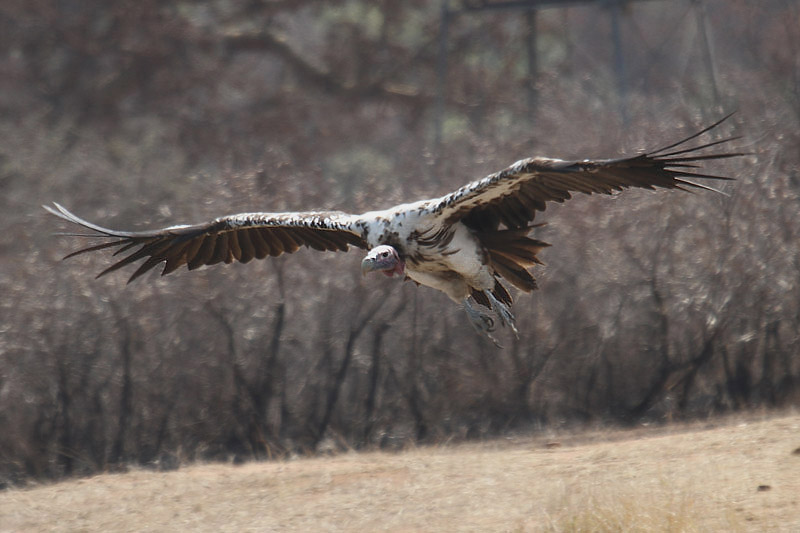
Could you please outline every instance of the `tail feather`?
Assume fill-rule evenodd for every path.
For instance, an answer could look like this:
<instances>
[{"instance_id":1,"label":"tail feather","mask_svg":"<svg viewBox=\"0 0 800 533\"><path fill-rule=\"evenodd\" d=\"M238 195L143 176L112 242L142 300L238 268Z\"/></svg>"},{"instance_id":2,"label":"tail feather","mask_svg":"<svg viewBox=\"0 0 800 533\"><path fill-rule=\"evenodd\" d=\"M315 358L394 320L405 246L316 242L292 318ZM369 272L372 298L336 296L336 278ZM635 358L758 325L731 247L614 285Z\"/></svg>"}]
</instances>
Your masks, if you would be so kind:
<instances>
[{"instance_id":1,"label":"tail feather","mask_svg":"<svg viewBox=\"0 0 800 533\"><path fill-rule=\"evenodd\" d=\"M518 289L529 292L537 288L536 281L527 269L539 264L544 264L538 259L537 254L550 244L526 236L531 227L525 228L478 232L477 236L488 253L493 268L498 276L504 278ZM492 291L499 300L505 301L496 288Z\"/></svg>"},{"instance_id":2,"label":"tail feather","mask_svg":"<svg viewBox=\"0 0 800 533\"><path fill-rule=\"evenodd\" d=\"M472 288L471 294L475 301L484 307L491 308L491 304L488 298L484 292L476 289Z\"/></svg>"},{"instance_id":3,"label":"tail feather","mask_svg":"<svg viewBox=\"0 0 800 533\"><path fill-rule=\"evenodd\" d=\"M510 294L504 285L500 283L499 279L495 279L495 285L491 292L497 300L509 306L514 302ZM483 306L491 309L492 305L487 296L484 292L473 288L471 294L474 300Z\"/></svg>"},{"instance_id":4,"label":"tail feather","mask_svg":"<svg viewBox=\"0 0 800 533\"><path fill-rule=\"evenodd\" d=\"M535 280L525 267L515 262L507 260L502 255L492 255L492 265L496 273L505 279L519 289L528 292L536 289L537 285Z\"/></svg>"},{"instance_id":5,"label":"tail feather","mask_svg":"<svg viewBox=\"0 0 800 533\"><path fill-rule=\"evenodd\" d=\"M501 257L508 261L515 263L526 268L531 268L536 265L542 263L538 258L535 253L531 253L526 251L520 251L509 249L502 250L495 249L488 251L493 260L497 257Z\"/></svg>"}]
</instances>

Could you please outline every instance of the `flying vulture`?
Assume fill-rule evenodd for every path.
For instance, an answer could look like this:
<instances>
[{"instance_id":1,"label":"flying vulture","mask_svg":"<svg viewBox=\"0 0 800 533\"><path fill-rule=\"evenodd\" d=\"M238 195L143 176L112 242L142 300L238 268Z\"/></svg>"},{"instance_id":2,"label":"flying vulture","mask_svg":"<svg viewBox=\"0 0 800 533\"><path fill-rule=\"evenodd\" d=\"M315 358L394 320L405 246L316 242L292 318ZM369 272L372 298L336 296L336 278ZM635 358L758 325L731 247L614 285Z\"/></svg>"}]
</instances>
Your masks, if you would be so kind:
<instances>
[{"instance_id":1,"label":"flying vulture","mask_svg":"<svg viewBox=\"0 0 800 533\"><path fill-rule=\"evenodd\" d=\"M322 251L348 250L351 245L368 251L361 264L362 273L378 271L442 291L457 303L462 303L473 327L490 337L497 320L517 333L510 294L501 279L527 293L538 287L529 269L540 262L537 254L549 244L528 236L537 211L544 211L548 202L565 202L574 192L611 194L631 187L677 189L692 188L714 190L696 181L708 179L731 179L699 172L698 163L744 155L740 153L704 151L735 139L731 138L690 146L690 142L720 124L726 117L694 135L660 149L627 158L572 161L539 157L520 160L503 170L467 184L445 196L409 203L357 215L334 211L316 211L273 213L261 212L237 214L194 225L178 225L150 231L127 232L108 229L83 220L57 203L44 209L93 233L66 234L101 240L64 257L110 248L122 258L101 272L98 277L144 259L130 277L129 282L163 263L162 276L186 265L189 270L218 263L244 262L294 252L303 246Z\"/></svg>"}]
</instances>

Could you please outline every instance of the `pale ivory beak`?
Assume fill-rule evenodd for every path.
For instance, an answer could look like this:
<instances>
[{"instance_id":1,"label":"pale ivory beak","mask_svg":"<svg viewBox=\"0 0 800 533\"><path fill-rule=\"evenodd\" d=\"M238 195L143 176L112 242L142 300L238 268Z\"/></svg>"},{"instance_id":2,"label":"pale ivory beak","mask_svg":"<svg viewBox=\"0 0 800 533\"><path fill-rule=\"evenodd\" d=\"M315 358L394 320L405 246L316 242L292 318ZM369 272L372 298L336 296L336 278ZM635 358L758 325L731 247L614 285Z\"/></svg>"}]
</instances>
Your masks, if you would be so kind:
<instances>
[{"instance_id":1,"label":"pale ivory beak","mask_svg":"<svg viewBox=\"0 0 800 533\"><path fill-rule=\"evenodd\" d=\"M366 276L366 274L374 270L374 259L369 257L365 257L362 261L361 266L362 276Z\"/></svg>"}]
</instances>

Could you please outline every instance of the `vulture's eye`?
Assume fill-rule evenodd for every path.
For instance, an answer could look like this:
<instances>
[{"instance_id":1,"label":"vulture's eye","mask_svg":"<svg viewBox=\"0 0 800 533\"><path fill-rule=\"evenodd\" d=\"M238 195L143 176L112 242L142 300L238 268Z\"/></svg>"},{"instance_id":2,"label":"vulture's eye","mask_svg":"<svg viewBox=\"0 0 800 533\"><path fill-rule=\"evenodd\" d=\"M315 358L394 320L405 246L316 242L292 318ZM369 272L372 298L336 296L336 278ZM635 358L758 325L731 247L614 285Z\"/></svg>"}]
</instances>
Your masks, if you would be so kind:
<instances>
[{"instance_id":1,"label":"vulture's eye","mask_svg":"<svg viewBox=\"0 0 800 533\"><path fill-rule=\"evenodd\" d=\"M387 257L389 255L388 252L385 251L380 254L382 258L383 257Z\"/></svg>"}]
</instances>

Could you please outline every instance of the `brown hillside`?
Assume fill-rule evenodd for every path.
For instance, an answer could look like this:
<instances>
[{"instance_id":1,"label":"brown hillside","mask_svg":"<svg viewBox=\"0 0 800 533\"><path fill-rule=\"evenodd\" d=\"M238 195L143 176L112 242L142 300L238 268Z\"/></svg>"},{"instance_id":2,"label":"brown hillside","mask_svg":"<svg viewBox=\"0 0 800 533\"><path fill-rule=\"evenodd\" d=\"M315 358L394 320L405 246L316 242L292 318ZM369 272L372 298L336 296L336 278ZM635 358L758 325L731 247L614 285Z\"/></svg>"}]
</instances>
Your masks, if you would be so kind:
<instances>
[{"instance_id":1,"label":"brown hillside","mask_svg":"<svg viewBox=\"0 0 800 533\"><path fill-rule=\"evenodd\" d=\"M765 419L732 419L724 423L608 432L591 432L412 450L401 453L356 453L339 456L230 466L221 464L194 466L166 474L144 471L96 477L0 494L0 531L498 531L800 531L800 413Z\"/></svg>"}]
</instances>

